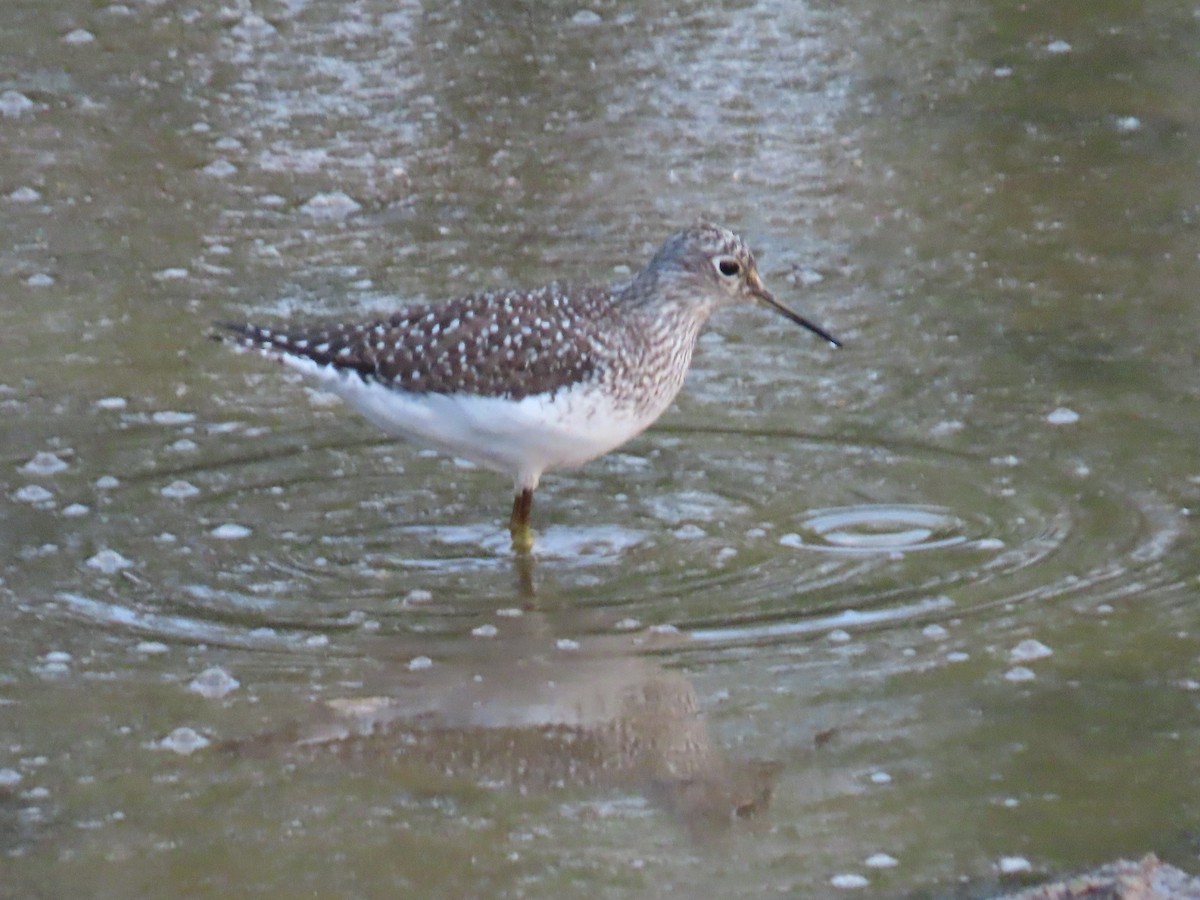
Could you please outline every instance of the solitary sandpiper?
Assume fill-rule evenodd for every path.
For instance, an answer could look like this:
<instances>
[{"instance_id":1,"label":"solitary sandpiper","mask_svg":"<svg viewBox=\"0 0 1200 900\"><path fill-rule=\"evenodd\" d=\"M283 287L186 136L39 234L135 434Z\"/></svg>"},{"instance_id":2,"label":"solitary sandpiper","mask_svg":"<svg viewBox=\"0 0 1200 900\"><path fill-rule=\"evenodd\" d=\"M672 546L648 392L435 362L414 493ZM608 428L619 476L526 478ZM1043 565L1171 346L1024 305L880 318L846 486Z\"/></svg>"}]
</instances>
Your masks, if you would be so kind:
<instances>
[{"instance_id":1,"label":"solitary sandpiper","mask_svg":"<svg viewBox=\"0 0 1200 900\"><path fill-rule=\"evenodd\" d=\"M440 303L408 305L391 314L357 322L278 326L219 322L236 343L292 366L338 395L387 432L452 454L513 477L516 492L509 525L515 549L532 548L531 514L533 494L544 471L579 466L610 451L639 434L661 416L681 389L699 333L716 308L758 300L837 347L836 338L779 302L764 286L748 246L734 232L704 223L671 236L643 270L626 283L574 289L553 285L529 291L505 290L471 295Z\"/></svg>"}]
</instances>

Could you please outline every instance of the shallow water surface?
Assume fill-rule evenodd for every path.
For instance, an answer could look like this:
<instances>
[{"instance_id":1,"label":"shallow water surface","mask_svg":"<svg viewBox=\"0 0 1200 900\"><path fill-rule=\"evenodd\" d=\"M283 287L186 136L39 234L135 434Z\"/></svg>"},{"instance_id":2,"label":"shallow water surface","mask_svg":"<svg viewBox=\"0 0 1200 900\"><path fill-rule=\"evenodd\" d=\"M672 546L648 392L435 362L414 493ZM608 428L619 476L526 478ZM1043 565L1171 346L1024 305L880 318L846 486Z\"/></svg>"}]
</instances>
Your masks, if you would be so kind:
<instances>
[{"instance_id":1,"label":"shallow water surface","mask_svg":"<svg viewBox=\"0 0 1200 900\"><path fill-rule=\"evenodd\" d=\"M873 4L426 4L297 2L208 6L10 2L0 44L13 64L0 80L0 232L0 852L4 896L788 896L983 897L1112 858L1153 852L1189 871L1199 869L1200 717L1197 347L1197 16L1169 0L1133 8ZM329 397L274 366L206 339L211 319L349 314L500 285L626 278L674 230L704 216L747 234L775 293L846 341L837 352L761 309L722 312L702 339L684 395L654 429L585 469L548 475L537 494L535 556L516 559L507 546L508 483L469 464L385 440Z\"/></svg>"}]
</instances>

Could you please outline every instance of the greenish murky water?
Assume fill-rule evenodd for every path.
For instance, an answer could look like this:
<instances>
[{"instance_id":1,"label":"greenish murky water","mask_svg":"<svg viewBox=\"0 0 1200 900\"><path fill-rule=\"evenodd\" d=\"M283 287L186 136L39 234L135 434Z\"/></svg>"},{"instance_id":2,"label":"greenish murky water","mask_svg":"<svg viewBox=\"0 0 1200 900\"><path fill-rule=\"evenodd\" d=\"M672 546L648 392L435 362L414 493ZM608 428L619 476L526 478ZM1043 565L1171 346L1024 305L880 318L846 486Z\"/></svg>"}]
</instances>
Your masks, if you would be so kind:
<instances>
[{"instance_id":1,"label":"greenish murky water","mask_svg":"<svg viewBox=\"0 0 1200 900\"><path fill-rule=\"evenodd\" d=\"M1191 512L1200 499L1196 286L1200 281L1200 18L1189 4L786 3L567 4L30 2L9 0L0 22L0 496L0 896L39 896L978 897L1147 850L1193 872L1200 863L1200 541ZM211 319L352 313L499 285L623 279L671 232L702 216L746 233L775 292L846 341L836 352L760 310L723 313L703 339L684 395L658 426L606 459L544 480L535 512L540 549L530 565L507 550L508 483L462 463L382 440L361 420L281 370L205 339Z\"/></svg>"}]
</instances>

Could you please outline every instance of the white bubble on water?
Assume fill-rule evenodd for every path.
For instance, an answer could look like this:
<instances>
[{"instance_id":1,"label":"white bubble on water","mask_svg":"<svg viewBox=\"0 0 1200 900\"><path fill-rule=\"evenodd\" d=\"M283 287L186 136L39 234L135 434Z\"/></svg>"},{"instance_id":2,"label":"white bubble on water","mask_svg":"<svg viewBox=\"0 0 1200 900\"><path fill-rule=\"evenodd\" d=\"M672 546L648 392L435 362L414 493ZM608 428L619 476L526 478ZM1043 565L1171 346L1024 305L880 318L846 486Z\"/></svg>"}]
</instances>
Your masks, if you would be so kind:
<instances>
[{"instance_id":1,"label":"white bubble on water","mask_svg":"<svg viewBox=\"0 0 1200 900\"><path fill-rule=\"evenodd\" d=\"M1005 673L1003 677L1008 681L1016 683L1031 681L1036 679L1036 674L1031 670L1022 666L1016 666Z\"/></svg>"},{"instance_id":2,"label":"white bubble on water","mask_svg":"<svg viewBox=\"0 0 1200 900\"><path fill-rule=\"evenodd\" d=\"M53 651L42 656L36 665L30 667L30 672L45 677L56 677L70 674L71 654L64 652L57 652Z\"/></svg>"},{"instance_id":3,"label":"white bubble on water","mask_svg":"<svg viewBox=\"0 0 1200 900\"><path fill-rule=\"evenodd\" d=\"M94 487L99 490L111 490L120 486L119 479L111 475L105 475L97 479L94 483Z\"/></svg>"},{"instance_id":4,"label":"white bubble on water","mask_svg":"<svg viewBox=\"0 0 1200 900\"><path fill-rule=\"evenodd\" d=\"M880 852L872 855L864 861L864 865L873 868L888 868L898 866L898 860L887 853Z\"/></svg>"},{"instance_id":5,"label":"white bubble on water","mask_svg":"<svg viewBox=\"0 0 1200 900\"><path fill-rule=\"evenodd\" d=\"M12 496L16 501L36 504L45 503L53 500L53 493L47 489L39 485L27 485L14 492Z\"/></svg>"},{"instance_id":6,"label":"white bubble on water","mask_svg":"<svg viewBox=\"0 0 1200 900\"><path fill-rule=\"evenodd\" d=\"M231 30L236 37L248 42L259 41L269 38L277 33L276 29L269 21L254 13L247 13Z\"/></svg>"},{"instance_id":7,"label":"white bubble on water","mask_svg":"<svg viewBox=\"0 0 1200 900\"><path fill-rule=\"evenodd\" d=\"M190 727L182 726L174 730L156 744L159 748L177 753L181 755L188 755L209 745L210 741Z\"/></svg>"},{"instance_id":8,"label":"white bubble on water","mask_svg":"<svg viewBox=\"0 0 1200 900\"><path fill-rule=\"evenodd\" d=\"M799 267L789 274L785 279L790 283L805 287L811 287L825 282L825 276L820 270L809 267Z\"/></svg>"},{"instance_id":9,"label":"white bubble on water","mask_svg":"<svg viewBox=\"0 0 1200 900\"><path fill-rule=\"evenodd\" d=\"M1026 639L1017 644L1009 653L1009 659L1013 662L1030 662L1051 656L1054 652L1050 647L1034 639Z\"/></svg>"},{"instance_id":10,"label":"white bubble on water","mask_svg":"<svg viewBox=\"0 0 1200 900\"><path fill-rule=\"evenodd\" d=\"M112 411L125 409L128 404L126 398L114 396L98 399L95 404L99 409Z\"/></svg>"},{"instance_id":11,"label":"white bubble on water","mask_svg":"<svg viewBox=\"0 0 1200 900\"><path fill-rule=\"evenodd\" d=\"M133 565L132 561L118 552L107 548L99 551L86 561L86 565L105 574L113 574Z\"/></svg>"},{"instance_id":12,"label":"white bubble on water","mask_svg":"<svg viewBox=\"0 0 1200 900\"><path fill-rule=\"evenodd\" d=\"M1032 865L1026 858L1019 856L1006 856L1000 858L997 863L997 867L1002 874L1009 875L1027 873L1032 872Z\"/></svg>"},{"instance_id":13,"label":"white bubble on water","mask_svg":"<svg viewBox=\"0 0 1200 900\"><path fill-rule=\"evenodd\" d=\"M210 533L212 537L224 540L234 540L246 538L252 533L252 529L246 526L235 523L225 523L212 529Z\"/></svg>"},{"instance_id":14,"label":"white bubble on water","mask_svg":"<svg viewBox=\"0 0 1200 900\"><path fill-rule=\"evenodd\" d=\"M432 668L433 662L428 656L417 656L410 660L407 667L411 671L418 671Z\"/></svg>"},{"instance_id":15,"label":"white bubble on water","mask_svg":"<svg viewBox=\"0 0 1200 900\"><path fill-rule=\"evenodd\" d=\"M236 690L240 687L241 683L224 669L219 667L212 667L203 671L190 682L188 687L190 691L208 699L219 699Z\"/></svg>"},{"instance_id":16,"label":"white bubble on water","mask_svg":"<svg viewBox=\"0 0 1200 900\"><path fill-rule=\"evenodd\" d=\"M341 221L361 209L361 205L342 191L316 194L300 207L300 211L315 220L320 222Z\"/></svg>"},{"instance_id":17,"label":"white bubble on water","mask_svg":"<svg viewBox=\"0 0 1200 900\"><path fill-rule=\"evenodd\" d=\"M196 418L195 414L180 411L167 410L155 412L151 418L155 424L164 425L177 425L192 423Z\"/></svg>"},{"instance_id":18,"label":"white bubble on water","mask_svg":"<svg viewBox=\"0 0 1200 900\"><path fill-rule=\"evenodd\" d=\"M184 480L177 480L162 488L160 492L163 496L174 499L186 499L197 495L201 492L196 486Z\"/></svg>"},{"instance_id":19,"label":"white bubble on water","mask_svg":"<svg viewBox=\"0 0 1200 900\"><path fill-rule=\"evenodd\" d=\"M24 204L36 202L41 199L41 194L34 188L27 186L23 186L14 190L7 195L7 199L12 202Z\"/></svg>"},{"instance_id":20,"label":"white bubble on water","mask_svg":"<svg viewBox=\"0 0 1200 900\"><path fill-rule=\"evenodd\" d=\"M933 425L929 430L930 437L940 437L954 434L961 431L965 428L965 424L958 420L944 420Z\"/></svg>"},{"instance_id":21,"label":"white bubble on water","mask_svg":"<svg viewBox=\"0 0 1200 900\"><path fill-rule=\"evenodd\" d=\"M9 89L0 93L0 116L7 118L14 118L20 116L34 108L34 102L21 92Z\"/></svg>"},{"instance_id":22,"label":"white bubble on water","mask_svg":"<svg viewBox=\"0 0 1200 900\"><path fill-rule=\"evenodd\" d=\"M471 632L472 636L484 638L494 638L498 633L498 628L494 625L489 623L474 628Z\"/></svg>"},{"instance_id":23,"label":"white bubble on water","mask_svg":"<svg viewBox=\"0 0 1200 900\"><path fill-rule=\"evenodd\" d=\"M72 45L81 45L90 43L95 40L95 36L88 30L81 28L77 28L64 35L62 39L63 42Z\"/></svg>"},{"instance_id":24,"label":"white bubble on water","mask_svg":"<svg viewBox=\"0 0 1200 900\"><path fill-rule=\"evenodd\" d=\"M309 388L305 388L310 404L315 408L327 408L336 407L340 405L344 402L340 396L332 392Z\"/></svg>"},{"instance_id":25,"label":"white bubble on water","mask_svg":"<svg viewBox=\"0 0 1200 900\"><path fill-rule=\"evenodd\" d=\"M579 649L580 645L578 641L568 638L562 638L557 640L555 644L556 648L562 651L574 651Z\"/></svg>"},{"instance_id":26,"label":"white bubble on water","mask_svg":"<svg viewBox=\"0 0 1200 900\"><path fill-rule=\"evenodd\" d=\"M844 873L833 876L830 880L830 884L834 887L840 889L860 889L869 886L869 880L860 874L854 873Z\"/></svg>"},{"instance_id":27,"label":"white bubble on water","mask_svg":"<svg viewBox=\"0 0 1200 900\"><path fill-rule=\"evenodd\" d=\"M237 169L235 165L224 159L217 159L207 165L201 170L203 173L216 178L226 178L236 173Z\"/></svg>"},{"instance_id":28,"label":"white bubble on water","mask_svg":"<svg viewBox=\"0 0 1200 900\"><path fill-rule=\"evenodd\" d=\"M0 768L0 788L11 787L17 784L23 779L23 775L15 769L9 768Z\"/></svg>"},{"instance_id":29,"label":"white bubble on water","mask_svg":"<svg viewBox=\"0 0 1200 900\"><path fill-rule=\"evenodd\" d=\"M1075 411L1065 407L1059 407L1050 412L1046 417L1046 421L1050 424L1055 425L1060 425L1073 424L1079 421L1080 415Z\"/></svg>"},{"instance_id":30,"label":"white bubble on water","mask_svg":"<svg viewBox=\"0 0 1200 900\"><path fill-rule=\"evenodd\" d=\"M20 471L34 475L51 475L62 471L69 467L67 463L54 453L46 451L42 451L37 453L21 467Z\"/></svg>"}]
</instances>

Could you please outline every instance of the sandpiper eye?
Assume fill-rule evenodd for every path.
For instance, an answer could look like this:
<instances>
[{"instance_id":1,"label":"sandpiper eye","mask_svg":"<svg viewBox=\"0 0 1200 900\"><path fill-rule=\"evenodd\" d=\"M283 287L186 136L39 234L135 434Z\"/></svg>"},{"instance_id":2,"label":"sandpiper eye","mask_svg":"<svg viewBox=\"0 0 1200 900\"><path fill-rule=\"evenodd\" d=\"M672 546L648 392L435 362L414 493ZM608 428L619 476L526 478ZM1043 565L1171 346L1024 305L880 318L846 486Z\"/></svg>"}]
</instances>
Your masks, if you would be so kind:
<instances>
[{"instance_id":1,"label":"sandpiper eye","mask_svg":"<svg viewBox=\"0 0 1200 900\"><path fill-rule=\"evenodd\" d=\"M720 274L725 277L734 277L740 274L742 270L742 266L736 259L729 257L722 257L716 261L717 268Z\"/></svg>"}]
</instances>

